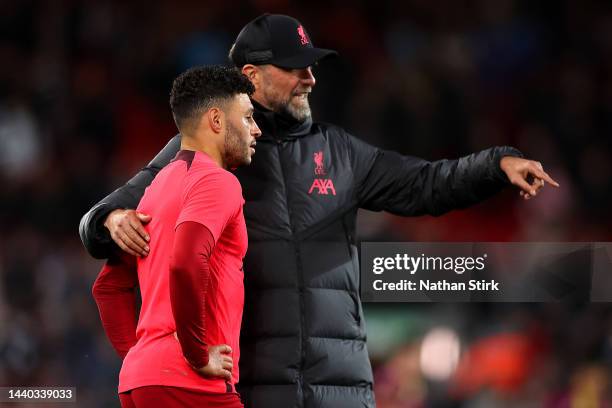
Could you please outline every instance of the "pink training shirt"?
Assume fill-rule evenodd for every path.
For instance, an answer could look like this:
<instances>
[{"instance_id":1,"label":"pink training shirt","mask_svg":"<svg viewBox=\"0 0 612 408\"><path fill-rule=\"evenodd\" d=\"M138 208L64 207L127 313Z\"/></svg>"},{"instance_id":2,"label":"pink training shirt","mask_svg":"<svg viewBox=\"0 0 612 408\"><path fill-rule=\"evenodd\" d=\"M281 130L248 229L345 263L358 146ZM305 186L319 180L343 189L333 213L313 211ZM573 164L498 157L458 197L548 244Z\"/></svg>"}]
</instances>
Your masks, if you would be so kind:
<instances>
[{"instance_id":1,"label":"pink training shirt","mask_svg":"<svg viewBox=\"0 0 612 408\"><path fill-rule=\"evenodd\" d=\"M169 285L169 267L176 227L183 222L190 221L200 223L210 230L215 240L215 245L209 261L210 269L210 279L205 300L205 343L209 346L227 343L233 350L232 392L239 377L239 337L244 299L242 260L246 253L248 241L243 212L244 201L240 184L233 174L221 168L208 156L201 152L181 150L170 164L160 171L152 183L146 190L138 208L141 212L152 215L152 221L145 227L151 238L149 256L138 259L138 277L142 298L142 305L136 333L137 342L124 359L119 378L119 393L139 387L153 385L173 386L216 393L228 392L225 380L205 378L192 369L185 359L179 341L175 338L176 327L171 308Z\"/></svg>"}]
</instances>

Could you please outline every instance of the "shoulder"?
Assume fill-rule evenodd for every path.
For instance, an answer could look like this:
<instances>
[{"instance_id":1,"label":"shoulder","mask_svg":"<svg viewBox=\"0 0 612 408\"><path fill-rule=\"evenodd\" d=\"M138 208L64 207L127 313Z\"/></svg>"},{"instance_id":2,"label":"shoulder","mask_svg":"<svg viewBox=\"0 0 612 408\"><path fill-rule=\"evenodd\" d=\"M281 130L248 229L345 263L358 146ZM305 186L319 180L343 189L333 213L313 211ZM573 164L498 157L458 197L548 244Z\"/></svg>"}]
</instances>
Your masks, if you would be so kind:
<instances>
[{"instance_id":1,"label":"shoulder","mask_svg":"<svg viewBox=\"0 0 612 408\"><path fill-rule=\"evenodd\" d=\"M166 178L170 178L174 179L179 178L184 178L186 174L186 168L185 164L181 162L176 160L171 160L167 165L160 169L156 176L151 183L156 183L156 181Z\"/></svg>"},{"instance_id":2,"label":"shoulder","mask_svg":"<svg viewBox=\"0 0 612 408\"><path fill-rule=\"evenodd\" d=\"M242 194L241 186L236 176L232 173L224 169L219 167L215 164L204 161L195 160L190 170L187 175L188 185L201 188L212 189L228 194Z\"/></svg>"},{"instance_id":3,"label":"shoulder","mask_svg":"<svg viewBox=\"0 0 612 408\"><path fill-rule=\"evenodd\" d=\"M340 147L344 147L352 149L366 149L370 147L377 149L363 141L342 127L332 124L324 122L314 122L312 129L312 135L320 134L327 139L330 144Z\"/></svg>"},{"instance_id":4,"label":"shoulder","mask_svg":"<svg viewBox=\"0 0 612 408\"><path fill-rule=\"evenodd\" d=\"M311 128L310 134L309 136L317 138L318 137L322 137L329 145L338 147L339 148L347 147L347 145L351 143L352 136L343 128L337 125L325 122L314 122Z\"/></svg>"},{"instance_id":5,"label":"shoulder","mask_svg":"<svg viewBox=\"0 0 612 408\"><path fill-rule=\"evenodd\" d=\"M325 122L314 122L311 128L311 134L321 133L325 134L329 134L346 135L347 133L345 129L337 125Z\"/></svg>"}]
</instances>

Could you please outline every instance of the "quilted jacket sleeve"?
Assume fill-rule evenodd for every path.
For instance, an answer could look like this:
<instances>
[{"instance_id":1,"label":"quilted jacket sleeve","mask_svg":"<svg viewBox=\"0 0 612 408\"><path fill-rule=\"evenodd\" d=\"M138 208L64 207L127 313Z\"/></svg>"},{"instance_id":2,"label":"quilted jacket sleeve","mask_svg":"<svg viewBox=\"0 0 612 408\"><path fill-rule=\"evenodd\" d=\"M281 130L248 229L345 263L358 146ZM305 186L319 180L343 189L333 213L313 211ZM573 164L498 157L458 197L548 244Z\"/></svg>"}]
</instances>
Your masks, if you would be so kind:
<instances>
[{"instance_id":1,"label":"quilted jacket sleeve","mask_svg":"<svg viewBox=\"0 0 612 408\"><path fill-rule=\"evenodd\" d=\"M514 148L506 146L491 148L453 160L428 161L418 158L376 148L352 136L347 135L353 170L355 176L357 200L361 208L376 211L384 210L394 214L406 216L427 214L432 215L440 215L454 209L464 208L479 202L502 190L509 182L499 166L501 158L505 156L513 156L522 157L521 152Z\"/></svg>"}]
</instances>

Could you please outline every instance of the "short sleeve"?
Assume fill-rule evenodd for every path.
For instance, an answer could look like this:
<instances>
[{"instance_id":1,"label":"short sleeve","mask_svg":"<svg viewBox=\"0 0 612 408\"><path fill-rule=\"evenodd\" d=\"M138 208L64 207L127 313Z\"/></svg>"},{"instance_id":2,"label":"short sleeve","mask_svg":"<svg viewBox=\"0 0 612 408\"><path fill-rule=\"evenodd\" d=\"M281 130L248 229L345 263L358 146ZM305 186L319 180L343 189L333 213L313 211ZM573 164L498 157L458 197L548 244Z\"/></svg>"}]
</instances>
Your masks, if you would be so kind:
<instances>
[{"instance_id":1,"label":"short sleeve","mask_svg":"<svg viewBox=\"0 0 612 408\"><path fill-rule=\"evenodd\" d=\"M186 183L182 205L175 227L186 221L198 222L208 228L217 242L226 226L241 210L244 203L240 184L235 176L227 171L220 170L197 177L193 177Z\"/></svg>"}]
</instances>

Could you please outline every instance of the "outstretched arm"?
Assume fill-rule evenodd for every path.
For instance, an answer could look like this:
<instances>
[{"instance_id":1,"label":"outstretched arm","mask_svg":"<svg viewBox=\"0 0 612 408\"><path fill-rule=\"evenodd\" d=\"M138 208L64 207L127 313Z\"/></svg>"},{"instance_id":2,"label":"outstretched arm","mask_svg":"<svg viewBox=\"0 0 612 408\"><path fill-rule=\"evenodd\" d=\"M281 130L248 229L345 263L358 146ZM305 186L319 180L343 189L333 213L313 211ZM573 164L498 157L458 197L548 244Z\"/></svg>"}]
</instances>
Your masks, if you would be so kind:
<instances>
[{"instance_id":1,"label":"outstretched arm","mask_svg":"<svg viewBox=\"0 0 612 408\"><path fill-rule=\"evenodd\" d=\"M129 211L135 209L140 201L146 187L150 185L158 172L172 160L180 148L180 134L172 138L169 142L148 165L139 172L124 185L107 196L94 206L82 217L79 228L79 232L82 242L91 256L98 259L107 258L113 253L118 252L119 247L132 255L142 255L149 251L144 251L145 233L141 223L147 218L138 217L134 211ZM128 211L118 211L113 214L113 219L108 219L111 211L128 209ZM109 228L113 230L113 237L109 231ZM120 242L119 246L112 241Z\"/></svg>"},{"instance_id":2,"label":"outstretched arm","mask_svg":"<svg viewBox=\"0 0 612 408\"><path fill-rule=\"evenodd\" d=\"M351 158L357 183L357 199L360 207L376 211L384 210L399 215L440 215L454 209L464 208L479 202L495 194L510 184L514 184L531 196L535 195L545 179L551 184L558 185L542 169L539 163L524 159L519 151L511 147L494 147L453 160L428 161L410 156L403 156L398 153L382 150L367 144L351 136L348 136Z\"/></svg>"}]
</instances>

